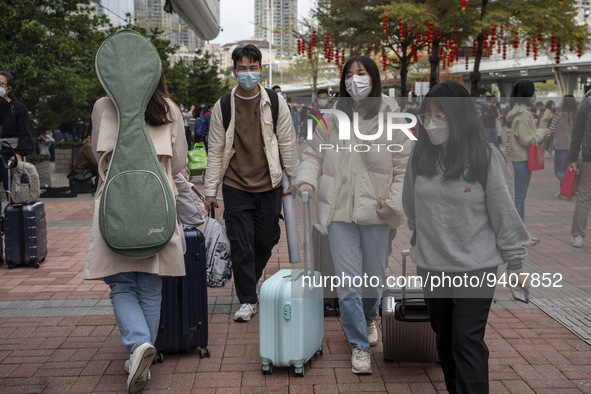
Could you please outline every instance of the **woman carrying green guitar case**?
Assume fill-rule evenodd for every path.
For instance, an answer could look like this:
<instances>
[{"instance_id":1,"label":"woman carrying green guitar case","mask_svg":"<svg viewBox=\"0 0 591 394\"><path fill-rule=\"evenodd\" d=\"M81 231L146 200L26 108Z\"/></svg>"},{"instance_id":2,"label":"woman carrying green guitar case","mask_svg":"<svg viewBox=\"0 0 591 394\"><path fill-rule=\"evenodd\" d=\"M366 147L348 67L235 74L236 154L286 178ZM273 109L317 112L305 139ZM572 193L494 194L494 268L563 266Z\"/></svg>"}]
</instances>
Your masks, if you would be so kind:
<instances>
[{"instance_id":1,"label":"woman carrying green guitar case","mask_svg":"<svg viewBox=\"0 0 591 394\"><path fill-rule=\"evenodd\" d=\"M140 393L149 378L149 368L156 351L154 344L157 336L160 313L162 281L161 276L184 276L185 270L180 232L176 220L175 198L177 191L172 178L186 166L187 150L182 115L177 105L169 98L158 52L148 39L131 30L123 30L108 38L99 49L96 56L96 69L98 77L109 97L100 98L95 104L92 115L92 136L93 150L99 159L99 182L95 196L93 219L84 271L84 279L103 279L111 288L110 296L123 344L131 354L124 367L129 374L127 385L129 393Z\"/></svg>"}]
</instances>

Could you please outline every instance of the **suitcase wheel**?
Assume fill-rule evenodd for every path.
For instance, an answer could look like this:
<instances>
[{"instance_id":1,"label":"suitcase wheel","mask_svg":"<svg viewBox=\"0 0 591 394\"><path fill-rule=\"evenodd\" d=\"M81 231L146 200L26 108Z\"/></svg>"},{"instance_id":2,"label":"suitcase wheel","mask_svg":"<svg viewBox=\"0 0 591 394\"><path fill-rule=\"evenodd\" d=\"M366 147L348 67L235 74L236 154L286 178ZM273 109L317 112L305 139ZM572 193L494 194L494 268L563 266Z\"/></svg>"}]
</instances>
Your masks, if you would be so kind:
<instances>
[{"instance_id":1,"label":"suitcase wheel","mask_svg":"<svg viewBox=\"0 0 591 394\"><path fill-rule=\"evenodd\" d=\"M200 358L209 358L211 355L209 350L206 346L205 348L199 348L199 354Z\"/></svg>"},{"instance_id":2,"label":"suitcase wheel","mask_svg":"<svg viewBox=\"0 0 591 394\"><path fill-rule=\"evenodd\" d=\"M272 364L263 364L262 367L262 374L265 375L267 374L272 375L273 371L273 367Z\"/></svg>"},{"instance_id":3,"label":"suitcase wheel","mask_svg":"<svg viewBox=\"0 0 591 394\"><path fill-rule=\"evenodd\" d=\"M40 263L36 261L34 262L33 263L34 268L38 268L40 267Z\"/></svg>"},{"instance_id":4,"label":"suitcase wheel","mask_svg":"<svg viewBox=\"0 0 591 394\"><path fill-rule=\"evenodd\" d=\"M304 377L304 366L302 365L300 366L295 366L294 376L295 375L297 377Z\"/></svg>"},{"instance_id":5,"label":"suitcase wheel","mask_svg":"<svg viewBox=\"0 0 591 394\"><path fill-rule=\"evenodd\" d=\"M163 363L164 359L164 354L161 352L157 352L155 357L153 361L153 364L159 363Z\"/></svg>"},{"instance_id":6,"label":"suitcase wheel","mask_svg":"<svg viewBox=\"0 0 591 394\"><path fill-rule=\"evenodd\" d=\"M11 263L7 263L8 268L11 269L15 268L15 265Z\"/></svg>"},{"instance_id":7,"label":"suitcase wheel","mask_svg":"<svg viewBox=\"0 0 591 394\"><path fill-rule=\"evenodd\" d=\"M317 351L317 352L321 357L323 354L323 345L322 343L320 347Z\"/></svg>"}]
</instances>

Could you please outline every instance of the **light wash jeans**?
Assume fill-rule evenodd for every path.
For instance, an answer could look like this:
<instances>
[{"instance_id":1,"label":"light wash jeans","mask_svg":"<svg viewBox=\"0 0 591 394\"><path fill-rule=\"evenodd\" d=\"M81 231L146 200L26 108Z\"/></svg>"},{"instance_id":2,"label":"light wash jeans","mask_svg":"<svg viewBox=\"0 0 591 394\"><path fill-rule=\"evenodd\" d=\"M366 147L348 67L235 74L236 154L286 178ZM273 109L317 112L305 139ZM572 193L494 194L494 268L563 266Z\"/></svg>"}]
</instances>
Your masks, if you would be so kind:
<instances>
[{"instance_id":1,"label":"light wash jeans","mask_svg":"<svg viewBox=\"0 0 591 394\"><path fill-rule=\"evenodd\" d=\"M570 160L570 149L561 149L559 150L555 150L554 163L554 170L555 174L560 181L560 185L562 185L565 173L571 163Z\"/></svg>"},{"instance_id":2,"label":"light wash jeans","mask_svg":"<svg viewBox=\"0 0 591 394\"><path fill-rule=\"evenodd\" d=\"M514 176L515 204L518 213L523 222L525 222L525 200L530 181L531 179L532 171L528 170L528 161L520 161L518 162L513 162Z\"/></svg>"},{"instance_id":3,"label":"light wash jeans","mask_svg":"<svg viewBox=\"0 0 591 394\"><path fill-rule=\"evenodd\" d=\"M340 278L350 277L360 281L366 273L368 284L356 287L354 282L337 288L341 318L341 323L347 340L355 347L368 350L370 346L367 335L367 325L374 321L377 316L388 259L390 252L390 245L395 233L387 224L375 225L359 225L354 223L332 222L328 227L331 252L335 267L335 275ZM375 287L369 285L371 276L378 278L378 283L374 282Z\"/></svg>"},{"instance_id":4,"label":"light wash jeans","mask_svg":"<svg viewBox=\"0 0 591 394\"><path fill-rule=\"evenodd\" d=\"M105 277L105 282L111 287L110 296L119 329L124 347L130 352L143 343L147 342L153 345L156 341L160 319L162 280L158 275L140 272L127 272Z\"/></svg>"}]
</instances>

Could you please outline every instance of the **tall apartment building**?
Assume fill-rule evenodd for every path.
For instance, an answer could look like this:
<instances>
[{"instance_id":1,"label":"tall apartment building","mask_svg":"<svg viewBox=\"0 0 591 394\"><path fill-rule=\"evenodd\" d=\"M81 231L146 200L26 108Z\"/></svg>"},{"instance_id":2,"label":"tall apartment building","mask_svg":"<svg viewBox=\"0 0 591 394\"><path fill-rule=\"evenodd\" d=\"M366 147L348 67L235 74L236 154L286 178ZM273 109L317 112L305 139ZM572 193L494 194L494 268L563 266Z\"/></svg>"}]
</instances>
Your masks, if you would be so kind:
<instances>
[{"instance_id":1,"label":"tall apartment building","mask_svg":"<svg viewBox=\"0 0 591 394\"><path fill-rule=\"evenodd\" d=\"M136 24L149 30L153 28L157 28L163 31L163 38L168 39L172 44L180 46L180 52L194 53L196 49L201 49L204 43L188 25L175 13L171 14L164 11L165 0L134 0L134 20Z\"/></svg>"},{"instance_id":2,"label":"tall apartment building","mask_svg":"<svg viewBox=\"0 0 591 394\"><path fill-rule=\"evenodd\" d=\"M290 56L295 55L296 49L296 39L293 32L297 30L297 14L298 4L297 0L255 0L255 37L260 39L267 40L271 37L271 44L273 50L277 56ZM272 34L269 38L270 18L272 22Z\"/></svg>"}]
</instances>

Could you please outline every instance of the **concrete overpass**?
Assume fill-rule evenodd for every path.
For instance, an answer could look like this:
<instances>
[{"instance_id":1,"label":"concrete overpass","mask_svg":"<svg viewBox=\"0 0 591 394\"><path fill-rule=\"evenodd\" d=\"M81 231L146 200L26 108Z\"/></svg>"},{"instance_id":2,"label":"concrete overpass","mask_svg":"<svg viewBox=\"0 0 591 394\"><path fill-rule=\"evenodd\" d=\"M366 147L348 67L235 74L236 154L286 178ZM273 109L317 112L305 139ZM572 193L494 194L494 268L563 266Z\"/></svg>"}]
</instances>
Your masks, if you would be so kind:
<instances>
[{"instance_id":1,"label":"concrete overpass","mask_svg":"<svg viewBox=\"0 0 591 394\"><path fill-rule=\"evenodd\" d=\"M501 60L482 60L480 67L481 79L480 84L487 84L496 83L499 87L502 97L509 97L512 86L518 79L529 79L535 81L555 80L561 95L570 94L577 96L583 96L583 88L587 83L587 78L591 76L591 52L587 52L580 58L575 54L562 55L560 64L555 64L554 57L540 56L535 62L532 57ZM464 83L469 90L470 82L470 73L473 69L474 61L470 60L467 71L463 62L451 68L451 73L455 75L461 75Z\"/></svg>"}]
</instances>

